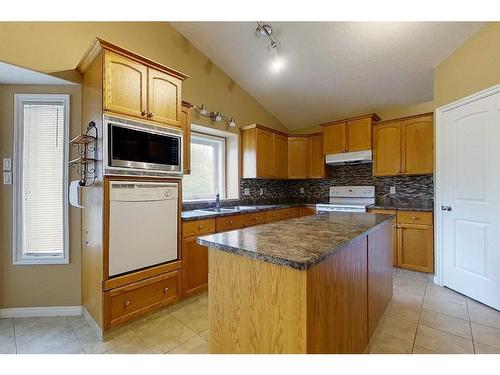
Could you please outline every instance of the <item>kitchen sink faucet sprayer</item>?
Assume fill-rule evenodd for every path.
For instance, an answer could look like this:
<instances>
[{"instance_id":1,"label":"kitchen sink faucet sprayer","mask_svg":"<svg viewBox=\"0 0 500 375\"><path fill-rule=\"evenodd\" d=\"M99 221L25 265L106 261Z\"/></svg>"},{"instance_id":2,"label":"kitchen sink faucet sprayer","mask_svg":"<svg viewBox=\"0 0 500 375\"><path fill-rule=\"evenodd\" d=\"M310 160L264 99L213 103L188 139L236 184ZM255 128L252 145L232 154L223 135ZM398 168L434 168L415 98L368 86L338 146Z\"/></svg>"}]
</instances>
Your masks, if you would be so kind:
<instances>
[{"instance_id":1,"label":"kitchen sink faucet sprayer","mask_svg":"<svg viewBox=\"0 0 500 375\"><path fill-rule=\"evenodd\" d=\"M215 204L215 208L218 212L221 208L220 197L220 194L218 193L216 195Z\"/></svg>"}]
</instances>

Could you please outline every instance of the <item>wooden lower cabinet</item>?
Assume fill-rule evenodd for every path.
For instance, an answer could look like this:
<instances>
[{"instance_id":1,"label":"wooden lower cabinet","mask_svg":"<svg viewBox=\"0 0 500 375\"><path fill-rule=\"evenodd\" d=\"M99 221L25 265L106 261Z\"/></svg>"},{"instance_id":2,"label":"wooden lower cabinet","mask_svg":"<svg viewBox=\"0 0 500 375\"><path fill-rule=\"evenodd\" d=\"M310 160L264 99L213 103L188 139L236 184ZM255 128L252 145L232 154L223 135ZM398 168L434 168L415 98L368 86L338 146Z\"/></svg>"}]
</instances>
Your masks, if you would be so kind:
<instances>
[{"instance_id":1,"label":"wooden lower cabinet","mask_svg":"<svg viewBox=\"0 0 500 375\"><path fill-rule=\"evenodd\" d=\"M434 269L433 232L433 227L428 225L408 224L402 223L404 224L398 224L398 266L404 268L416 271L432 273Z\"/></svg>"},{"instance_id":2,"label":"wooden lower cabinet","mask_svg":"<svg viewBox=\"0 0 500 375\"><path fill-rule=\"evenodd\" d=\"M153 277L107 291L104 294L105 312L106 310L105 323L105 329L110 328L156 308L174 302L180 298L182 294L181 273L179 269L171 272Z\"/></svg>"},{"instance_id":3,"label":"wooden lower cabinet","mask_svg":"<svg viewBox=\"0 0 500 375\"><path fill-rule=\"evenodd\" d=\"M316 209L311 207L303 206L301 206L300 209L300 214L301 218L303 216L315 215L316 213Z\"/></svg>"},{"instance_id":4,"label":"wooden lower cabinet","mask_svg":"<svg viewBox=\"0 0 500 375\"><path fill-rule=\"evenodd\" d=\"M208 255L207 248L196 243L197 237L182 239L183 258L184 288L184 294L187 296L194 294L208 287Z\"/></svg>"},{"instance_id":5,"label":"wooden lower cabinet","mask_svg":"<svg viewBox=\"0 0 500 375\"><path fill-rule=\"evenodd\" d=\"M434 273L434 267L433 220L432 212L409 211L372 209L367 212L373 213L390 214L395 215L393 221L392 243L393 251L393 266L421 272Z\"/></svg>"}]
</instances>

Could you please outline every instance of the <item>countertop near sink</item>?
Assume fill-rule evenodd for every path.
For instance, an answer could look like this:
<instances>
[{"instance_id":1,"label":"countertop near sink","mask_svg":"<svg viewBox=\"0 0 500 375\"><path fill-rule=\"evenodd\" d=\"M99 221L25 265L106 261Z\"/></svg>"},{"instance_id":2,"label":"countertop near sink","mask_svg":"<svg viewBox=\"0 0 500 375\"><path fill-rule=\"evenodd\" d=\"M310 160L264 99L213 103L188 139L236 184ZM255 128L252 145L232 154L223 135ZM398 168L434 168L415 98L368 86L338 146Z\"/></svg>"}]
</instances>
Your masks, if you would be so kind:
<instances>
[{"instance_id":1,"label":"countertop near sink","mask_svg":"<svg viewBox=\"0 0 500 375\"><path fill-rule=\"evenodd\" d=\"M434 209L433 199L394 199L388 198L386 199L377 200L376 203L367 207L369 209L381 209L392 210L415 211L423 211L432 212Z\"/></svg>"},{"instance_id":2,"label":"countertop near sink","mask_svg":"<svg viewBox=\"0 0 500 375\"><path fill-rule=\"evenodd\" d=\"M217 212L204 211L203 209L186 211L182 211L181 215L181 219L184 221L201 219L218 217L229 216L259 212L278 209L282 209L300 206L310 206L315 207L315 205L303 204L287 204L265 205L256 205L254 209L240 210L236 210ZM226 208L231 208L229 207L223 207Z\"/></svg>"}]
</instances>

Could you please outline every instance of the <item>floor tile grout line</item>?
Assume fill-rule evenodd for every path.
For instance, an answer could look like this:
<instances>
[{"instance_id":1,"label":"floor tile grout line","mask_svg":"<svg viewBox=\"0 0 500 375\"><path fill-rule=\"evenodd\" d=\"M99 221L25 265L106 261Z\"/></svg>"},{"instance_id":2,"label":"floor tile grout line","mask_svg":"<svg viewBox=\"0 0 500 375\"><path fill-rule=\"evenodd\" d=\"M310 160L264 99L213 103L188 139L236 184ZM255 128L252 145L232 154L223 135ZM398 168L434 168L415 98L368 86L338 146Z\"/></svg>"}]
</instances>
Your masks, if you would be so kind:
<instances>
[{"instance_id":1,"label":"floor tile grout line","mask_svg":"<svg viewBox=\"0 0 500 375\"><path fill-rule=\"evenodd\" d=\"M198 336L200 335L195 331L189 327L187 325L177 318L169 313L172 317L180 323L186 328L193 332L196 335L189 338L185 341L169 350L163 353L164 354L166 354L173 350L181 345L185 344L188 341L197 335Z\"/></svg>"},{"instance_id":2,"label":"floor tile grout line","mask_svg":"<svg viewBox=\"0 0 500 375\"><path fill-rule=\"evenodd\" d=\"M416 328L412 346L412 355L413 353L416 339L420 322L424 302L427 289L427 283L425 284L424 293L422 299L419 313L419 317L417 322L417 326Z\"/></svg>"},{"instance_id":3,"label":"floor tile grout line","mask_svg":"<svg viewBox=\"0 0 500 375\"><path fill-rule=\"evenodd\" d=\"M12 326L13 330L14 342L16 354L18 354L18 349L16 333L14 318L12 318Z\"/></svg>"},{"instance_id":4,"label":"floor tile grout line","mask_svg":"<svg viewBox=\"0 0 500 375\"><path fill-rule=\"evenodd\" d=\"M473 333L471 320L470 317L469 308L467 298L466 301L466 307L469 320L469 325L471 336L473 348L474 354L478 354L476 352L476 347Z\"/></svg>"},{"instance_id":5,"label":"floor tile grout line","mask_svg":"<svg viewBox=\"0 0 500 375\"><path fill-rule=\"evenodd\" d=\"M86 354L87 354L85 349L81 341L79 336L76 331L73 325L67 316L66 319L68 322L68 323L72 329L85 355ZM82 316L83 318L83 315Z\"/></svg>"}]
</instances>

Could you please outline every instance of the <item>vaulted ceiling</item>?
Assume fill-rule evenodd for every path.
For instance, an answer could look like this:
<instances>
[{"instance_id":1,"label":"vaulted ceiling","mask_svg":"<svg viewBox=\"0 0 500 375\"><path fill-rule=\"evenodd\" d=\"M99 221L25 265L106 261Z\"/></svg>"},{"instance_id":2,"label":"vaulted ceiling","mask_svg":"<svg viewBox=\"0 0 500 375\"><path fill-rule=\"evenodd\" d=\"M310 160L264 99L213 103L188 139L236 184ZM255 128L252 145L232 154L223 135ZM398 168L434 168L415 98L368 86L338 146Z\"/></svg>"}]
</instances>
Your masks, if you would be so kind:
<instances>
[{"instance_id":1,"label":"vaulted ceiling","mask_svg":"<svg viewBox=\"0 0 500 375\"><path fill-rule=\"evenodd\" d=\"M268 50L269 40L255 37L256 22L173 22L173 26L282 122L289 129L298 129L328 121L381 109L409 105L432 100L433 88L433 70L438 64L481 27L483 23L463 22L408 22L394 23L372 22L268 22L280 43L280 56L284 66L278 73L271 68L276 54Z\"/></svg>"}]
</instances>

